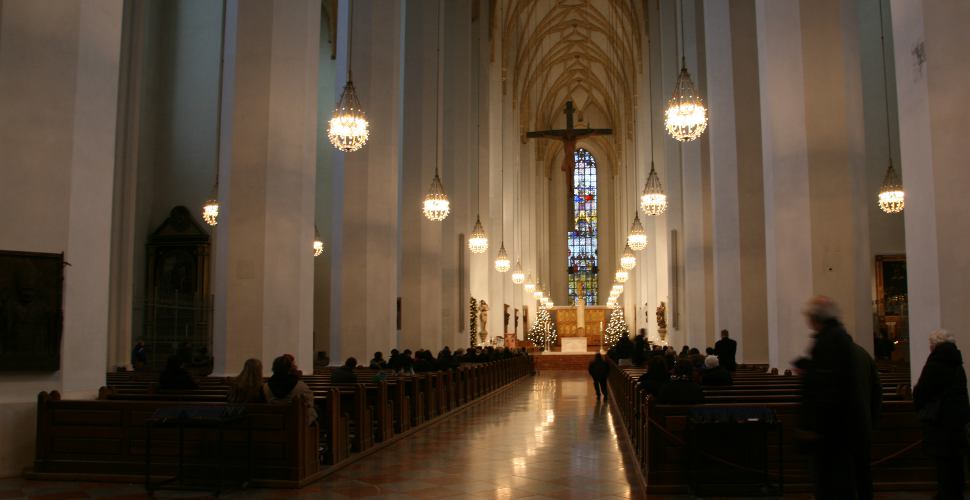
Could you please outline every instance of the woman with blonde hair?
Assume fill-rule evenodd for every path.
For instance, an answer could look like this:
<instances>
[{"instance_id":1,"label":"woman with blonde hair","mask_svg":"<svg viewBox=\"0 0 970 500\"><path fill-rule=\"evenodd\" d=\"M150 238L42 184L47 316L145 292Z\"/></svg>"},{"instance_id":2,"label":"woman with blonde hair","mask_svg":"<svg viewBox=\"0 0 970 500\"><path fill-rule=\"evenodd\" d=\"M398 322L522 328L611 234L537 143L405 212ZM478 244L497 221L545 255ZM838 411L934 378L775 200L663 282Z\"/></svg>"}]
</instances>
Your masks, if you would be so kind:
<instances>
[{"instance_id":1,"label":"woman with blonde hair","mask_svg":"<svg viewBox=\"0 0 970 500\"><path fill-rule=\"evenodd\" d=\"M246 403L260 403L265 402L262 392L263 379L262 374L262 364L260 360L254 358L250 358L245 362L242 370L238 376L231 382L229 391L227 395L227 401L231 403L245 404Z\"/></svg>"}]
</instances>

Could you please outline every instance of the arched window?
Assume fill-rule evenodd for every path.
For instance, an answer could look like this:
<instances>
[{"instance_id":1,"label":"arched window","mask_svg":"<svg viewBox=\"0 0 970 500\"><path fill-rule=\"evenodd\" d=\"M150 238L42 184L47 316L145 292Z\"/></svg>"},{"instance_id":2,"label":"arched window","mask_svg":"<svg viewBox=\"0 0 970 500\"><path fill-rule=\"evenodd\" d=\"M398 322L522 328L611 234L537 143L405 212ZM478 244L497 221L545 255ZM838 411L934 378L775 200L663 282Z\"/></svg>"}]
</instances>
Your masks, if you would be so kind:
<instances>
[{"instance_id":1,"label":"arched window","mask_svg":"<svg viewBox=\"0 0 970 500\"><path fill-rule=\"evenodd\" d=\"M572 195L573 205L573 228L567 233L569 254L568 263L568 290L571 304L575 303L581 284L587 304L596 304L598 293L598 254L597 245L598 227L597 204L597 169L595 159L587 150L580 148L574 154L573 191Z\"/></svg>"}]
</instances>

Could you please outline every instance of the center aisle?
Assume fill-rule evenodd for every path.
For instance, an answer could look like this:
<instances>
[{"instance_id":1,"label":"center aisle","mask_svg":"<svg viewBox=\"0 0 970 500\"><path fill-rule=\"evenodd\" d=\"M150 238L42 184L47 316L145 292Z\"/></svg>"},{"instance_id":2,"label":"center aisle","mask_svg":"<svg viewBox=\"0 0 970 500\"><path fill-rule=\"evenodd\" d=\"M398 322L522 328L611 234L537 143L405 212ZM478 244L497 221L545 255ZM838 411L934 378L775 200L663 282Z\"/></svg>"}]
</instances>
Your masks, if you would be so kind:
<instances>
[{"instance_id":1,"label":"center aisle","mask_svg":"<svg viewBox=\"0 0 970 500\"><path fill-rule=\"evenodd\" d=\"M608 404L596 400L591 382L585 372L550 372L515 383L510 389L355 463L300 492L320 491L328 498L398 497L404 498L638 498L642 496L635 479L635 466L621 453Z\"/></svg>"}]
</instances>

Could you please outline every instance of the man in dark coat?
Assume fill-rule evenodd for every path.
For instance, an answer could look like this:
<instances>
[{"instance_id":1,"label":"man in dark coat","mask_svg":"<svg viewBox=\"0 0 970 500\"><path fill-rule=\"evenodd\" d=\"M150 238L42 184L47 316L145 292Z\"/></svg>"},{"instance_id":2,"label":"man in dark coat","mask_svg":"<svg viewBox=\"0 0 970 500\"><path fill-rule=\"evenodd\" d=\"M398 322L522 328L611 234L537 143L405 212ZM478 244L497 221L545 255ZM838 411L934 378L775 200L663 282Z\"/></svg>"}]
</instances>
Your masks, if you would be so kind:
<instances>
[{"instance_id":1,"label":"man in dark coat","mask_svg":"<svg viewBox=\"0 0 970 500\"><path fill-rule=\"evenodd\" d=\"M729 337L729 331L724 328L721 332L721 340L717 341L714 349L719 361L721 367L731 372L735 372L737 367L736 360L737 342Z\"/></svg>"},{"instance_id":2,"label":"man in dark coat","mask_svg":"<svg viewBox=\"0 0 970 500\"><path fill-rule=\"evenodd\" d=\"M878 414L881 392L874 363L867 353L854 343L840 322L836 305L830 298L820 296L811 300L805 311L806 319L815 333L809 358L798 359L794 365L803 372L801 395L802 399L796 439L802 447L812 452L816 498L872 498L872 483L869 463L872 423Z\"/></svg>"},{"instance_id":3,"label":"man in dark coat","mask_svg":"<svg viewBox=\"0 0 970 500\"><path fill-rule=\"evenodd\" d=\"M609 371L609 366L600 353L596 353L594 359L588 364L588 371L593 381L597 399L601 398L601 392L604 399L608 399L607 382Z\"/></svg>"},{"instance_id":4,"label":"man in dark coat","mask_svg":"<svg viewBox=\"0 0 970 500\"><path fill-rule=\"evenodd\" d=\"M658 404L700 404L704 403L704 396L703 391L700 385L693 381L693 367L689 360L685 359L681 359L677 361L675 368L675 375L670 382L664 385L661 389L657 399Z\"/></svg>"},{"instance_id":5,"label":"man in dark coat","mask_svg":"<svg viewBox=\"0 0 970 500\"><path fill-rule=\"evenodd\" d=\"M913 400L923 428L924 450L936 460L938 491L937 498L944 499L956 498L962 500L965 484L964 453L967 447L965 427L970 420L970 401L968 397L966 376L963 367L962 356L953 339L945 330L936 330L929 337L931 352L913 391Z\"/></svg>"}]
</instances>

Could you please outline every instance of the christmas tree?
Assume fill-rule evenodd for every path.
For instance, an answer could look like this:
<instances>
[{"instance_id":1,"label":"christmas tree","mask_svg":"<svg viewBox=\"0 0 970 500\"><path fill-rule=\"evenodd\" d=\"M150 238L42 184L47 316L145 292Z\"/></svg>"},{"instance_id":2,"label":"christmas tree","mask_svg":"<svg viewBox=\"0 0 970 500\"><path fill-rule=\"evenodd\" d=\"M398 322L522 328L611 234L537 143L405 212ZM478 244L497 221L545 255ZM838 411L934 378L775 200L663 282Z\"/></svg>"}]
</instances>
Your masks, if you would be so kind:
<instances>
[{"instance_id":1,"label":"christmas tree","mask_svg":"<svg viewBox=\"0 0 970 500\"><path fill-rule=\"evenodd\" d=\"M550 313L546 308L540 305L538 310L537 317L530 330L527 338L537 347L544 350L548 337L550 346L556 341L557 336L554 323L552 322Z\"/></svg>"},{"instance_id":2,"label":"christmas tree","mask_svg":"<svg viewBox=\"0 0 970 500\"><path fill-rule=\"evenodd\" d=\"M478 316L478 308L476 299L471 296L469 304L469 321L470 347L476 347L478 340L477 322Z\"/></svg>"},{"instance_id":3,"label":"christmas tree","mask_svg":"<svg viewBox=\"0 0 970 500\"><path fill-rule=\"evenodd\" d=\"M604 348L608 349L617 343L621 337L628 334L628 327L625 321L623 310L617 306L613 308L604 336Z\"/></svg>"}]
</instances>

